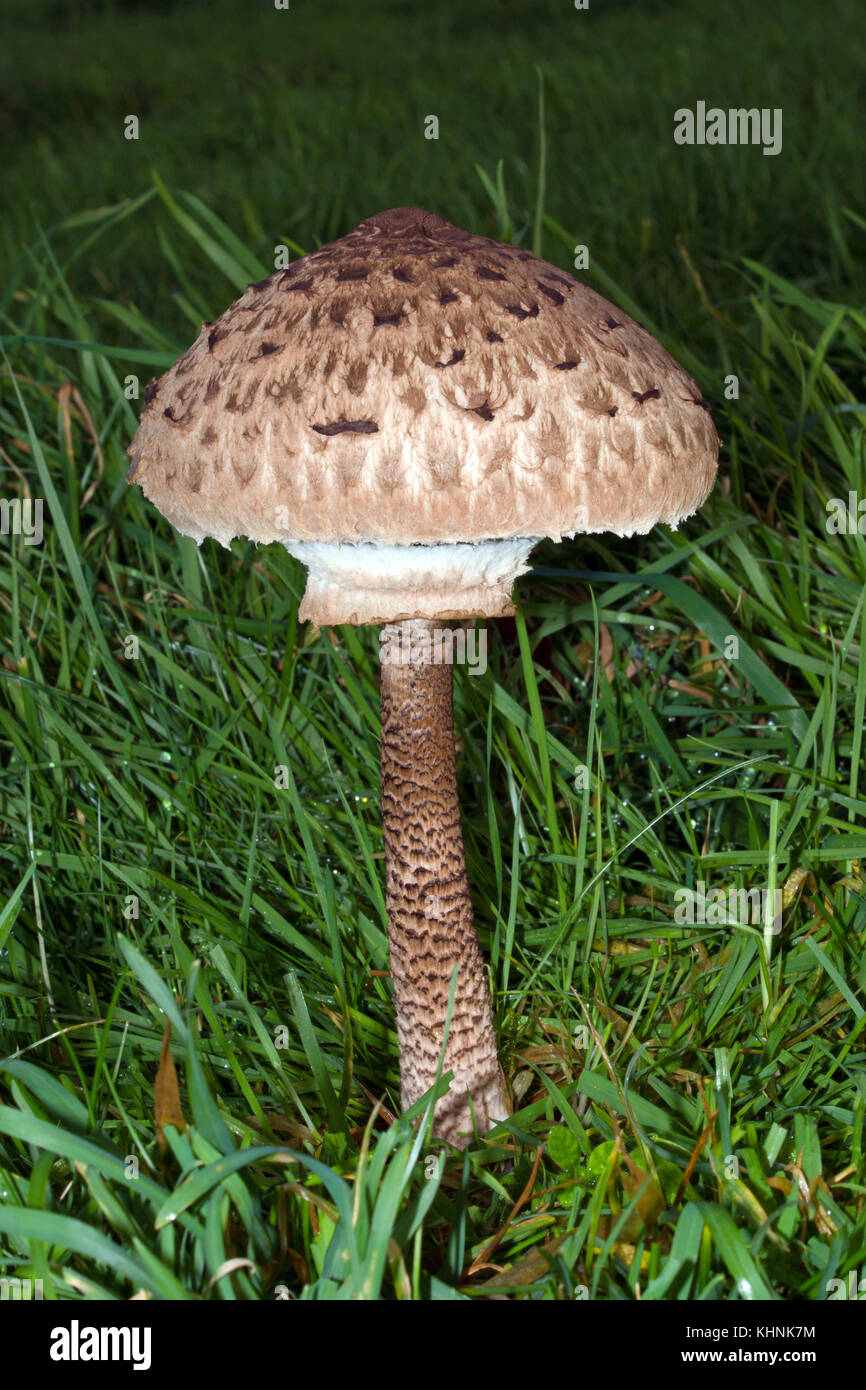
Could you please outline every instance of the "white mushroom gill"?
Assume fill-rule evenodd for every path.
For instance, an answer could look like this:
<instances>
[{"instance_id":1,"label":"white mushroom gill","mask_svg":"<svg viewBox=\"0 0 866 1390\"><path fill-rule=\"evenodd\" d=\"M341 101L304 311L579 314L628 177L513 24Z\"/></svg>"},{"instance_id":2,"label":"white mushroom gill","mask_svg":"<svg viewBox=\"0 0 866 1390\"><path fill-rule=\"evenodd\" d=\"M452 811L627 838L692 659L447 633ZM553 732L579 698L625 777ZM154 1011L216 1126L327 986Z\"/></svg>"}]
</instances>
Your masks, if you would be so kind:
<instances>
[{"instance_id":1,"label":"white mushroom gill","mask_svg":"<svg viewBox=\"0 0 866 1390\"><path fill-rule=\"evenodd\" d=\"M285 541L288 551L308 567L308 581L301 616L317 622L392 622L405 616L433 618L487 616L512 612L511 595L514 580L528 570L528 557L539 537L521 537L473 542L397 545L362 542L333 543L302 541Z\"/></svg>"},{"instance_id":2,"label":"white mushroom gill","mask_svg":"<svg viewBox=\"0 0 866 1390\"><path fill-rule=\"evenodd\" d=\"M285 541L286 547L292 555L306 565L315 581L360 588L384 589L459 587L464 588L511 583L528 569L527 558L539 537L518 537L472 542L402 545L393 545L364 542L329 543L305 541Z\"/></svg>"}]
</instances>

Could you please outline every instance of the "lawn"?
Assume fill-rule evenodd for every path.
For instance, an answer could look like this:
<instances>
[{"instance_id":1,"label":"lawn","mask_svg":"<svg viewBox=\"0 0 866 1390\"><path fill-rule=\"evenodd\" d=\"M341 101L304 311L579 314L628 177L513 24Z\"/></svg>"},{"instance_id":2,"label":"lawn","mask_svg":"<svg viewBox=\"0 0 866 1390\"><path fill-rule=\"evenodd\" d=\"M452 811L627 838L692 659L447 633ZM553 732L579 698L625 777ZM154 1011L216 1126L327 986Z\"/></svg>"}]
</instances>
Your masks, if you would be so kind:
<instances>
[{"instance_id":1,"label":"lawn","mask_svg":"<svg viewBox=\"0 0 866 1390\"><path fill-rule=\"evenodd\" d=\"M859 7L651 4L414 7L400 3L255 10L235 6L15 4L0 65L6 213L0 232L0 440L4 503L42 501L42 538L3 526L0 597L0 1276L41 1280L46 1299L235 1299L826 1300L865 1276L866 698L866 335L862 169L864 38ZM455 712L467 863L514 1114L462 1155L431 1139L423 1116L402 1117L388 966L378 774L379 718L377 631L349 626L313 632L296 619L305 573L281 548L182 540L124 478L145 386L287 246L295 257L384 207L416 203L480 233L522 242L568 271L587 245L585 280L652 331L699 382L723 441L718 486L695 519L630 540L600 535L540 546L518 587L519 617L489 622L486 672L455 671ZM676 146L672 113L697 103L783 109L784 148ZM780 914L745 921L731 893L764 893ZM711 907L697 922L681 906L702 890Z\"/></svg>"}]
</instances>

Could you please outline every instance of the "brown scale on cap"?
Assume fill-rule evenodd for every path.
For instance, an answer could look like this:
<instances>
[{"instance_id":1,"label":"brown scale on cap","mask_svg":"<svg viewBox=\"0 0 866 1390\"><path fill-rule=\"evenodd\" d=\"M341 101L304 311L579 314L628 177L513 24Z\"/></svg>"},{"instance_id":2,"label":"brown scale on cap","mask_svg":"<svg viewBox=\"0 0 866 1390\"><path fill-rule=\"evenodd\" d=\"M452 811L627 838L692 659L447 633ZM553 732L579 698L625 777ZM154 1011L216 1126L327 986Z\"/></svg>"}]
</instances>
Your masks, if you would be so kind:
<instances>
[{"instance_id":1,"label":"brown scale on cap","mask_svg":"<svg viewBox=\"0 0 866 1390\"><path fill-rule=\"evenodd\" d=\"M660 520L676 524L702 504L715 475L718 438L697 385L645 330L589 288L530 252L465 232L421 208L398 208L367 219L347 235L250 287L147 392L147 403L131 448L129 475L178 529L201 539L369 541L402 544L572 533L576 530L644 531ZM440 486L449 464L458 464L459 491L449 500Z\"/></svg>"}]
</instances>

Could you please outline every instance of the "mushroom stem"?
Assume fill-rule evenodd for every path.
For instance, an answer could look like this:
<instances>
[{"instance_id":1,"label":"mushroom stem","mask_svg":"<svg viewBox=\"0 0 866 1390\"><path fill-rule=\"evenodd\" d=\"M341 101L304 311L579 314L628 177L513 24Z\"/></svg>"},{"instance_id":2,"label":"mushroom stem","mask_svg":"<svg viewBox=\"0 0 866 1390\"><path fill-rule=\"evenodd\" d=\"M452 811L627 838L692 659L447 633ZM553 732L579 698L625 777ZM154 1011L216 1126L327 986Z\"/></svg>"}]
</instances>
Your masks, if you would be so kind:
<instances>
[{"instance_id":1,"label":"mushroom stem","mask_svg":"<svg viewBox=\"0 0 866 1390\"><path fill-rule=\"evenodd\" d=\"M452 971L458 963L457 984L443 1068L455 1074L448 1094L436 1102L433 1132L453 1143L465 1144L475 1128L482 1134L506 1114L486 973L474 928L457 793L453 720L451 663L436 662L435 622L418 619L384 626L381 631L381 776L389 945L401 1063L401 1100L406 1109L434 1084L444 1036Z\"/></svg>"}]
</instances>

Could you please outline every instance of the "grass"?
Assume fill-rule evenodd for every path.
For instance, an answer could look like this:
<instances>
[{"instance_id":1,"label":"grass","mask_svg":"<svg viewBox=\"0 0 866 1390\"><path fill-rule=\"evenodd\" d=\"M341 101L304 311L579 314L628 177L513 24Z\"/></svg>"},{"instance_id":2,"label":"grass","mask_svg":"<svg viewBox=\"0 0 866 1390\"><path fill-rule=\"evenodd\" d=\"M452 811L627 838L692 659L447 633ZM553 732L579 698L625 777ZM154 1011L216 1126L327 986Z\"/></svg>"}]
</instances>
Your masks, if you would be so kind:
<instances>
[{"instance_id":1,"label":"grass","mask_svg":"<svg viewBox=\"0 0 866 1390\"><path fill-rule=\"evenodd\" d=\"M843 193L849 135L829 130L820 191L796 214L793 191L810 166L780 165L775 187L758 152L660 162L643 186L620 172L579 217L562 175L579 156L559 143L565 87L553 43L545 60L546 194L539 199L535 73L503 42L499 62L527 97L527 138L512 118L479 150L467 115L437 207L470 227L533 239L563 267L592 226L592 283L655 331L700 382L725 443L721 482L697 520L629 542L599 536L537 549L516 622L490 623L486 675L457 674L455 707L467 857L515 1115L462 1156L429 1139L423 1115L398 1118L398 1067L387 966L379 805L376 633L343 627L314 637L296 622L303 570L277 548L196 546L173 533L123 477L137 409L123 388L162 369L263 264L274 232L260 236L232 192L245 179L244 158L222 154L190 182L125 170L116 207L87 212L109 188L97 129L54 188L38 168L47 231L19 236L3 297L0 429L7 497L45 499L44 543L3 535L0 713L0 1266L4 1275L42 1279L46 1297L202 1299L822 1299L866 1264L864 1112L866 535L827 531L828 500L866 495L861 211ZM349 152L320 125L312 163L335 182L277 228L305 248L345 230L368 205L424 200L431 185L379 167L356 129ZM782 928L678 919L678 893L697 885L782 891ZM625 32L664 22L654 8L620 6L606 19L582 97L588 129L602 120L605 73ZM479 68L489 39L477 17L456 37L443 27L431 63L463 44ZM143 6L127 29L110 9L84 11L86 22L135 47L149 13ZM655 38L625 110L643 106L670 49ZM774 61L795 72L815 31L805 21ZM257 113L236 128L287 142L304 138ZM314 49L307 70L306 112L329 60ZM645 213L651 242L616 240ZM784 209L737 227L739 208ZM246 200L274 216L258 181ZM674 255L677 216L687 217L682 256ZM786 217L797 235L783 249L775 238ZM841 92L855 41L839 50ZM269 147L256 181L281 168ZM630 138L615 128L596 160ZM375 74L337 97L372 93Z\"/></svg>"},{"instance_id":2,"label":"grass","mask_svg":"<svg viewBox=\"0 0 866 1390\"><path fill-rule=\"evenodd\" d=\"M577 241L589 244L593 266L615 267L623 284L638 288L645 310L686 342L701 332L705 320L678 247L685 249L726 297L742 289L731 267L744 256L755 256L825 295L841 282L852 283L856 304L866 290L862 261L850 253L841 206L866 212L857 180L862 144L854 113L862 107L866 41L857 4L833 0L819 10L807 0L791 0L776 13L736 0L724 6L609 0L582 13L556 0L520 6L478 0L472 7L385 0L376 3L240 7L230 1L121 5L87 0L7 0L1 68L5 208L0 230L0 263L13 266L39 225L56 226L83 210L112 205L149 186L154 168L171 187L187 189L224 217L258 258L272 264L274 244L293 241L310 249L394 202L415 203L495 235L493 211L479 204L469 169L506 161L513 208L520 223L534 220L538 187L536 62L545 74L547 203ZM178 340L200 327L201 306L182 303L175 264L181 243L153 206L115 229L90 256L75 247L67 269L74 294L90 299L101 326L109 327L117 305L134 306ZM784 109L783 154L765 158L758 149L673 146L673 112L697 101ZM214 313L224 308L225 284L208 262L185 260L185 271ZM139 140L123 138L128 114L140 117ZM427 115L439 116L439 140L423 138Z\"/></svg>"}]
</instances>

